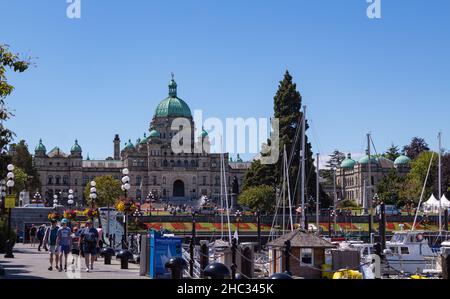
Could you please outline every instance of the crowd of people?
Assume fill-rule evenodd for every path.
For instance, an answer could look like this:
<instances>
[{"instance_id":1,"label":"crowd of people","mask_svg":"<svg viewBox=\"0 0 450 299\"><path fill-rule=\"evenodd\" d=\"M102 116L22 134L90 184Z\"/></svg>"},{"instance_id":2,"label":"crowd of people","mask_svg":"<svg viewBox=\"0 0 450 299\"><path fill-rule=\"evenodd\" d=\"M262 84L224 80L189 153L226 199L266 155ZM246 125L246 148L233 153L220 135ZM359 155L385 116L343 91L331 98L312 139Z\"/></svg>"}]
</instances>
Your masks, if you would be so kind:
<instances>
[{"instance_id":1,"label":"crowd of people","mask_svg":"<svg viewBox=\"0 0 450 299\"><path fill-rule=\"evenodd\" d=\"M31 247L36 247L37 241L40 241L37 250L41 252L41 248L49 252L49 271L53 271L53 265L55 265L55 269L61 272L67 270L67 266L69 253L73 254L71 263L74 264L79 257L85 257L86 272L93 272L93 266L102 245L101 235L102 233L101 228L97 229L93 227L92 221L88 220L83 227L72 226L67 219L62 219L59 224L56 220L51 220L51 224L48 228L44 223L38 228L33 224L30 229L30 241Z\"/></svg>"}]
</instances>

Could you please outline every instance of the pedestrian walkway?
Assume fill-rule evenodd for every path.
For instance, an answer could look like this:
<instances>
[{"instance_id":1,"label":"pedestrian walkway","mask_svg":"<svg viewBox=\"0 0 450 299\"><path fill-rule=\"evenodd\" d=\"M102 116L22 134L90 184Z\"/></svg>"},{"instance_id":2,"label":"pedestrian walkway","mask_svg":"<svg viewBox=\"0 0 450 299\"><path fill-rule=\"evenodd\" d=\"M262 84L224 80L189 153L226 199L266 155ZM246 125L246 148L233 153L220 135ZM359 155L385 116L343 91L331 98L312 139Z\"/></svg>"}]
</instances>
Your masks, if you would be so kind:
<instances>
[{"instance_id":1,"label":"pedestrian walkway","mask_svg":"<svg viewBox=\"0 0 450 299\"><path fill-rule=\"evenodd\" d=\"M32 247L28 244L17 244L14 248L14 259L5 259L3 253L0 257L0 267L4 267L5 275L0 277L0 279L146 279L146 277L139 275L139 265L129 263L129 269L120 269L120 260L117 260L113 257L111 265L104 265L104 260L100 256L94 266L94 272L85 273L84 257L77 266L71 266L69 262L67 272L58 272L57 270L49 271L49 256L48 252L42 251L37 251L36 247Z\"/></svg>"}]
</instances>

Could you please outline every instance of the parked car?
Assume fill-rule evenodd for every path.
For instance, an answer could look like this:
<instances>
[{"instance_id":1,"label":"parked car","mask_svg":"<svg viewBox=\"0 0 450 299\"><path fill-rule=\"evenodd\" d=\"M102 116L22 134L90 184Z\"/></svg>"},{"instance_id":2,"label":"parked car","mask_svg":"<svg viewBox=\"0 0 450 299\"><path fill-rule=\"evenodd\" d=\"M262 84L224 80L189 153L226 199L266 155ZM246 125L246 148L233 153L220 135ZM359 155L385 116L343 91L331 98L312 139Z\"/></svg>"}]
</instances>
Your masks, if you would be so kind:
<instances>
[{"instance_id":1,"label":"parked car","mask_svg":"<svg viewBox=\"0 0 450 299\"><path fill-rule=\"evenodd\" d=\"M385 205L385 214L391 216L396 216L401 215L401 210L399 209L394 205ZM380 208L379 204L376 208L376 213L379 214L380 212Z\"/></svg>"}]
</instances>

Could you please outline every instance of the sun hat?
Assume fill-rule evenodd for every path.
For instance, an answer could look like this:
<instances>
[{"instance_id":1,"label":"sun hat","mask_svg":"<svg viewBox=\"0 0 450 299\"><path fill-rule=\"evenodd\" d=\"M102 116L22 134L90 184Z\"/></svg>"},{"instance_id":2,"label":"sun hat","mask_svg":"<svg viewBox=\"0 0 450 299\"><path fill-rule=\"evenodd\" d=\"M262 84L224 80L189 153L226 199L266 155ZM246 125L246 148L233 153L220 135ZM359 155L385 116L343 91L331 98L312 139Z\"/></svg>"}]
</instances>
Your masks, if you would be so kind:
<instances>
[{"instance_id":1,"label":"sun hat","mask_svg":"<svg viewBox=\"0 0 450 299\"><path fill-rule=\"evenodd\" d=\"M65 218L61 220L62 225L63 224L67 224L68 222L69 221Z\"/></svg>"}]
</instances>

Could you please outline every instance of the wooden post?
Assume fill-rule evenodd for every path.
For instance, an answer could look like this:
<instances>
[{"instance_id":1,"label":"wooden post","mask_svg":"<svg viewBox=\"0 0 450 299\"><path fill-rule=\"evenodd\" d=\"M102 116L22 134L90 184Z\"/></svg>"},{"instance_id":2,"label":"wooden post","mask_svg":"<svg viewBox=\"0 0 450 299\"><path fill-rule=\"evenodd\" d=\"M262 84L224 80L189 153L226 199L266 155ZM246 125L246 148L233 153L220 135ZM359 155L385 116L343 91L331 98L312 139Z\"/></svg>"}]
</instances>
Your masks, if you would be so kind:
<instances>
[{"instance_id":1,"label":"wooden post","mask_svg":"<svg viewBox=\"0 0 450 299\"><path fill-rule=\"evenodd\" d=\"M291 273L290 272L290 258L291 244L290 240L286 240L288 241L285 241L285 247L284 251L285 259L285 272Z\"/></svg>"}]
</instances>

